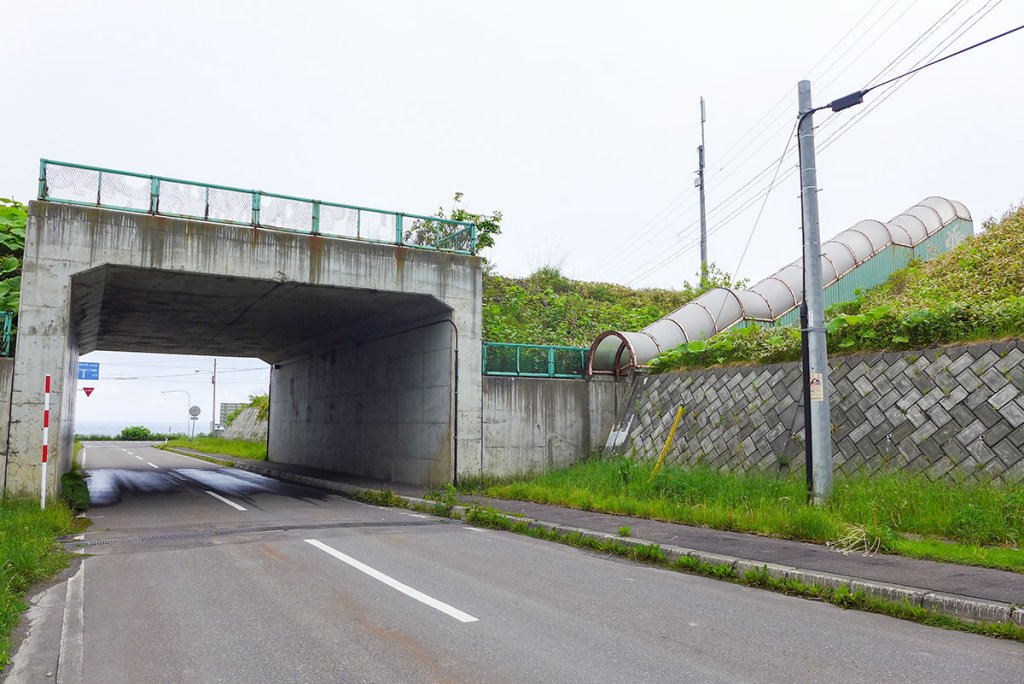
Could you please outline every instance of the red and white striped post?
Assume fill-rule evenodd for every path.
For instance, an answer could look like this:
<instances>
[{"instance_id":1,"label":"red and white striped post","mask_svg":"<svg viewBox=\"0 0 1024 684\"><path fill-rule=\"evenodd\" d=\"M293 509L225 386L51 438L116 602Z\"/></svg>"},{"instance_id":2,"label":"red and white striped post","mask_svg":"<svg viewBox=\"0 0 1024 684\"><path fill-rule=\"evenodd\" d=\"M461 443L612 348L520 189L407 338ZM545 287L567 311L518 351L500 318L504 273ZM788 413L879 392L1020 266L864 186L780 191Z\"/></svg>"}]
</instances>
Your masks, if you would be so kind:
<instances>
[{"instance_id":1,"label":"red and white striped post","mask_svg":"<svg viewBox=\"0 0 1024 684\"><path fill-rule=\"evenodd\" d=\"M48 435L50 404L51 377L48 373L45 377L44 408L42 438L42 464L41 487L41 508L45 511L46 503L47 477L48 445Z\"/></svg>"}]
</instances>

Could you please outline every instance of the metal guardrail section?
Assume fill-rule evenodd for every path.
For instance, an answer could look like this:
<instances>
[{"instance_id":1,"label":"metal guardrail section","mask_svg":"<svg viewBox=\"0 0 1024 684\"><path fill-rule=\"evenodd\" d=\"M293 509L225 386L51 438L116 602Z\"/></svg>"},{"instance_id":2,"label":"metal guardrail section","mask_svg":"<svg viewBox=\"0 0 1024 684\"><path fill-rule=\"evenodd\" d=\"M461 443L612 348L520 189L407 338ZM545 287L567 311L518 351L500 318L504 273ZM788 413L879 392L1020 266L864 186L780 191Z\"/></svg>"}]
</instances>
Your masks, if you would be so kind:
<instances>
[{"instance_id":1,"label":"metal guardrail section","mask_svg":"<svg viewBox=\"0 0 1024 684\"><path fill-rule=\"evenodd\" d=\"M11 338L12 324L14 316L14 312L8 311L0 311L0 356L5 357L9 356L11 343Z\"/></svg>"},{"instance_id":2,"label":"metal guardrail section","mask_svg":"<svg viewBox=\"0 0 1024 684\"><path fill-rule=\"evenodd\" d=\"M296 232L468 254L475 254L477 237L474 223L290 196L43 159L40 164L38 199L51 202L87 206L98 206L116 210Z\"/></svg>"},{"instance_id":3,"label":"metal guardrail section","mask_svg":"<svg viewBox=\"0 0 1024 684\"><path fill-rule=\"evenodd\" d=\"M502 343L483 343L482 366L483 375L560 378L584 378L588 348Z\"/></svg>"}]
</instances>

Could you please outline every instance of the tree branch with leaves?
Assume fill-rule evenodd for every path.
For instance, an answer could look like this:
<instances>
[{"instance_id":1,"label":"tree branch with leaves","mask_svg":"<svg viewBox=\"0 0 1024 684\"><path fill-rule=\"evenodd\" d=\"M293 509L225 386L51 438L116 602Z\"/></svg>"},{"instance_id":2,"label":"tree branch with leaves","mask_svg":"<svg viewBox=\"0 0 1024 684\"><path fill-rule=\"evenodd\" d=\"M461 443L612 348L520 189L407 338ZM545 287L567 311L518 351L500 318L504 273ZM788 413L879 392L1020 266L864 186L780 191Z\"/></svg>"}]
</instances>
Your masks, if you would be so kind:
<instances>
[{"instance_id":1,"label":"tree branch with leaves","mask_svg":"<svg viewBox=\"0 0 1024 684\"><path fill-rule=\"evenodd\" d=\"M434 216L441 220L418 219L405 231L404 239L406 243L410 244L448 249L468 249L469 245L468 233L463 232L465 227L448 221L469 222L476 224L476 253L493 246L495 242L495 236L501 233L502 212L498 211L487 214L472 212L462 207L463 193L455 192L452 208L447 213L441 206Z\"/></svg>"}]
</instances>

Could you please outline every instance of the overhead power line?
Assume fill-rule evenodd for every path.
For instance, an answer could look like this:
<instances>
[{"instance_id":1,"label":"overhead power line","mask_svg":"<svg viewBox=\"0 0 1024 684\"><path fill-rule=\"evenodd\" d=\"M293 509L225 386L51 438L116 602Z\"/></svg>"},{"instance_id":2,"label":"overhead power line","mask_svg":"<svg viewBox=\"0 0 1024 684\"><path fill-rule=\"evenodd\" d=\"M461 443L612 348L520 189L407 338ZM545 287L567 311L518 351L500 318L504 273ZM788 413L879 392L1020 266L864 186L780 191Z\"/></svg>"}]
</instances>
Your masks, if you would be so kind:
<instances>
[{"instance_id":1,"label":"overhead power line","mask_svg":"<svg viewBox=\"0 0 1024 684\"><path fill-rule=\"evenodd\" d=\"M984 40L918 67L882 82L839 98L824 106L815 109L819 110L828 108L835 112L863 103L863 97L874 90L919 72L925 69L1004 37L1024 29L1024 24Z\"/></svg>"},{"instance_id":2,"label":"overhead power line","mask_svg":"<svg viewBox=\"0 0 1024 684\"><path fill-rule=\"evenodd\" d=\"M732 160L745 152L744 158L748 159L774 139L774 134L768 135L769 130L781 132L788 126L788 122L781 127L774 126L788 112L783 105L790 96L789 88L769 109L722 153L716 166L718 171L730 167L726 175L716 178L716 183L723 183L736 173L743 165L731 165ZM694 207L697 198L685 190L673 198L635 231L629 231L629 239L598 259L594 267L599 269L610 263L628 258L643 248L643 241L634 239L642 233L648 240L675 227L671 225L681 213ZM900 0L893 1L817 76L820 78L836 67L845 56L859 43L899 4ZM881 4L882 0L876 0L806 73L807 78L832 55ZM764 170L740 188L745 188L757 182L760 177L770 172L777 160L773 160ZM760 125L769 117L773 118L764 127ZM747 150L759 141L762 141L752 150ZM781 107L780 111L772 117L772 113Z\"/></svg>"},{"instance_id":3,"label":"overhead power line","mask_svg":"<svg viewBox=\"0 0 1024 684\"><path fill-rule=\"evenodd\" d=\"M988 2L958 26L911 69L902 74L865 88L864 92L891 85L903 78L912 77L921 70L1024 28L1021 26L1002 33L922 65L921 62L929 59L946 47L954 43L996 7L1002 0L996 0L995 4L990 7ZM955 5L938 19L895 59L879 72L883 75L904 59L907 54L929 37L963 7L962 2ZM709 235L718 231L761 198L766 196L778 184L783 182L797 172L793 167L770 185L760 189L753 198L743 201L740 207L729 215L725 221L720 221L709 231ZM687 244L665 255L655 263L634 271L629 282L632 283L664 268L681 256L692 249L692 245ZM824 141L818 150L824 150L899 89L906 81L901 81L883 97L854 119L847 122ZM765 168L743 187L752 185L774 167L774 163ZM738 199L734 195L741 194L742 188L714 208L710 212L718 210L723 204ZM835 109L820 127L831 123L840 109ZM692 223L676 235L681 238L693 228ZM829 109L834 102L814 110Z\"/></svg>"}]
</instances>

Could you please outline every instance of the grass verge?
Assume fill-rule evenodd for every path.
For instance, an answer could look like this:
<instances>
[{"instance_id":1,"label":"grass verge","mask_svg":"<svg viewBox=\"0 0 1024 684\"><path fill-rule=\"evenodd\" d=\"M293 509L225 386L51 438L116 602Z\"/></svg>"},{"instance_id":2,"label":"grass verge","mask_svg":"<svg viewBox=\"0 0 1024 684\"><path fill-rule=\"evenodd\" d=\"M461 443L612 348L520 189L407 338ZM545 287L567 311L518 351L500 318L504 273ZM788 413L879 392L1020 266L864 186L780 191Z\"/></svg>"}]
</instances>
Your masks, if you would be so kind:
<instances>
[{"instance_id":1,"label":"grass verge","mask_svg":"<svg viewBox=\"0 0 1024 684\"><path fill-rule=\"evenodd\" d=\"M267 447L265 442L236 439L231 439L204 437L190 438L177 438L169 440L165 446L195 450L203 453L228 455L255 461L267 461Z\"/></svg>"},{"instance_id":2,"label":"grass verge","mask_svg":"<svg viewBox=\"0 0 1024 684\"><path fill-rule=\"evenodd\" d=\"M805 483L800 472L784 478L773 475L722 473L709 468L664 467L652 483L650 465L627 457L607 460L589 459L569 467L511 481L460 483L460 489L498 498L519 500L815 542L828 543L842 551L878 551L926 559L1024 572L1024 554L1019 547L1024 538L1024 484L1002 485L962 480L931 481L922 475L894 472L863 474L837 481L828 505L816 509L805 504Z\"/></svg>"},{"instance_id":3,"label":"grass verge","mask_svg":"<svg viewBox=\"0 0 1024 684\"><path fill-rule=\"evenodd\" d=\"M24 593L33 583L51 576L67 566L69 555L56 545L56 538L71 531L74 527L73 511L60 499L50 503L45 511L40 511L38 500L0 500L0 670L8 665L11 634L25 609Z\"/></svg>"}]
</instances>

